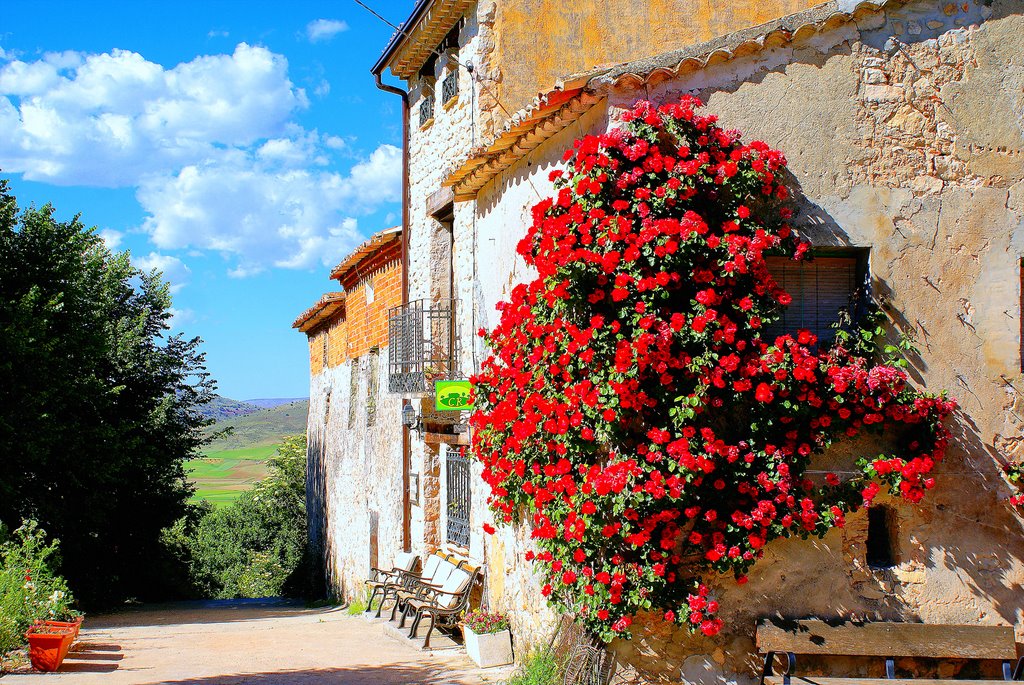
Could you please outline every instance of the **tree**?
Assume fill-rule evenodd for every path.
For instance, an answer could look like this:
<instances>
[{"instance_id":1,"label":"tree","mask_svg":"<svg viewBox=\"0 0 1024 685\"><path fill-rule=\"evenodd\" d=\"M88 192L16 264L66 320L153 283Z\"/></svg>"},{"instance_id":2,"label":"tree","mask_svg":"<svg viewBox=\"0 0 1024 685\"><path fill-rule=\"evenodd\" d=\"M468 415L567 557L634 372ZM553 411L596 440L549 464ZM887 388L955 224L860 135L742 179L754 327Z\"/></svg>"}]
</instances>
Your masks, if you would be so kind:
<instances>
[{"instance_id":1,"label":"tree","mask_svg":"<svg viewBox=\"0 0 1024 685\"><path fill-rule=\"evenodd\" d=\"M56 222L51 205L19 211L5 181L0 181L0 470L0 521L14 528L22 518L34 519L62 540L63 573L81 600L94 605L130 597L148 597L159 591L160 581L152 571L160 554L160 531L182 516L191 493L183 465L205 442L201 429L209 423L196 410L212 397L213 384L204 368L199 339L169 333L171 299L168 285L157 271L146 273L132 267L128 253L112 253L93 229L85 227L77 216L69 222Z\"/></svg>"},{"instance_id":2,"label":"tree","mask_svg":"<svg viewBox=\"0 0 1024 685\"><path fill-rule=\"evenodd\" d=\"M307 580L306 557L307 524L305 502L306 470L306 435L287 437L276 454L268 460L270 475L229 505L218 509L210 509L193 525L184 523L177 526L180 538L184 540L196 585L205 596L224 598L277 596L302 594Z\"/></svg>"},{"instance_id":3,"label":"tree","mask_svg":"<svg viewBox=\"0 0 1024 685\"><path fill-rule=\"evenodd\" d=\"M884 487L915 503L935 484L930 472L946 448L950 432L940 423L956 406L946 398L913 390L899 366L877 361L862 336L839 336L840 343L819 349L810 330L770 338L765 332L792 300L766 269L767 252L804 260L810 247L792 227L783 153L718 127L714 116L698 114L699 100L688 97L657 108L644 101L623 116L624 127L578 140L565 156L566 169L551 172L558 194L533 208L533 223L518 249L537 276L514 289L496 328L485 336L493 352L474 379L473 453L482 461L497 523L527 522L537 549L526 553L546 582L542 591L561 612L572 614L605 641L627 634L634 614L657 610L664 619L713 636L722 628L710 587L727 573L740 583L775 538L823 536ZM890 454L864 456L821 479L806 473L812 456L864 431L888 431Z\"/></svg>"}]
</instances>

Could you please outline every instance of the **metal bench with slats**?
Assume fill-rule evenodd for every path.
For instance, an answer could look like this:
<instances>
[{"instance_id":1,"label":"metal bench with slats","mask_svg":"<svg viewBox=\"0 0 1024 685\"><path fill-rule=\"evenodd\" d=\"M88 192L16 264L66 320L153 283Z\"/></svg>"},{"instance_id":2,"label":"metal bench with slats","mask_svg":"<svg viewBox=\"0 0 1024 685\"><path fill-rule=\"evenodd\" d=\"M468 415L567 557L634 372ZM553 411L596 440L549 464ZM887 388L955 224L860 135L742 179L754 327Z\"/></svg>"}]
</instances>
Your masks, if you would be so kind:
<instances>
[{"instance_id":1,"label":"metal bench with slats","mask_svg":"<svg viewBox=\"0 0 1024 685\"><path fill-rule=\"evenodd\" d=\"M1013 628L1009 626L954 625L877 622L853 622L831 623L820 620L797 620L762 619L756 627L756 644L758 652L765 655L760 685L859 685L865 683L884 683L888 685L991 685L991 680L895 678L895 659L907 657L942 659L993 660L1002 662L1003 680L1020 680L1024 669L1024 658L1018 661ZM796 676L796 655L809 655L843 657L880 657L885 659L886 678ZM786 665L781 676L773 673L776 657L784 658Z\"/></svg>"}]
</instances>

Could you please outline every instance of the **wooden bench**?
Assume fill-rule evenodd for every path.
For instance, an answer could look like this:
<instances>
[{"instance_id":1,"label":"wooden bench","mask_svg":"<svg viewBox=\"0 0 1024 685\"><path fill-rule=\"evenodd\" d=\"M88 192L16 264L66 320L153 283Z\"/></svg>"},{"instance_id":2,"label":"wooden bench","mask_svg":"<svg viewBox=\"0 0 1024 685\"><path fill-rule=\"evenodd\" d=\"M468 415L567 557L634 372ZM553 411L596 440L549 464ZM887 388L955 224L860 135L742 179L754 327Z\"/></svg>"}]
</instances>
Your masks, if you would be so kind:
<instances>
[{"instance_id":1,"label":"wooden bench","mask_svg":"<svg viewBox=\"0 0 1024 685\"><path fill-rule=\"evenodd\" d=\"M1004 680L1020 680L1024 666L1024 658L1018 662L1013 628L1009 626L952 625L875 622L853 622L831 623L820 620L797 620L763 619L758 623L756 631L756 647L765 657L761 678L761 685L790 685L795 682L804 685L858 685L862 683L885 683L889 685L966 685L991 684L992 680L927 679L895 678L895 659L905 657L944 659L1001 660ZM885 659L886 678L855 677L851 678L800 676L794 674L797 654L842 657L879 657ZM776 656L785 657L786 666L783 675L775 675L773 668Z\"/></svg>"}]
</instances>

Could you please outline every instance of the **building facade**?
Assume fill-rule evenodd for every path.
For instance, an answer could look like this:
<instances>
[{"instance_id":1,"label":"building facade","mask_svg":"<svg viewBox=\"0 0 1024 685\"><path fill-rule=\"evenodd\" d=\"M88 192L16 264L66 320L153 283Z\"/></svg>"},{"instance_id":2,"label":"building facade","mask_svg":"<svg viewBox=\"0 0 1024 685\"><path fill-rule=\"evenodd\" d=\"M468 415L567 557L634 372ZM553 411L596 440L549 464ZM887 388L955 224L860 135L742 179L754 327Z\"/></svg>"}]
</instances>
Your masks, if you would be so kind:
<instances>
[{"instance_id":1,"label":"building facade","mask_svg":"<svg viewBox=\"0 0 1024 685\"><path fill-rule=\"evenodd\" d=\"M333 594L351 598L361 593L369 567L389 564L403 543L400 400L387 392L388 312L402 303L402 231L397 228L376 233L330 272L345 290L327 294L298 317L292 326L308 336L311 372L307 464L307 507L310 549L322 567L324 587Z\"/></svg>"},{"instance_id":2,"label":"building facade","mask_svg":"<svg viewBox=\"0 0 1024 685\"><path fill-rule=\"evenodd\" d=\"M529 530L509 527L485 536L482 525L491 522L478 466L463 457L470 440L464 414L434 410L433 381L471 376L487 354L476 332L497 323L496 306L529 272L514 250L530 222L530 207L553 192L548 177L574 139L613 128L638 98L663 103L694 92L723 123L785 152L801 209L798 222L820 257L808 267L772 267L794 299L786 325L826 330L855 289L866 288L888 315L889 335L912 334L920 351L910 359L914 385L929 390L948 389L962 407L952 421L954 438L931 497L920 505L882 501L882 526L861 511L818 543L774 542L743 588L724 581L719 588L729 629L714 638L693 637L653 618L638 616L632 641L615 644L622 682L750 682L755 676L754 621L766 615L1014 625L1023 640L1024 533L1001 468L1024 456L1021 293L1024 228L1024 5L1021 1L851 0L684 3L680 0L558 3L541 0L421 0L373 70L401 80L407 109L404 306L391 322L390 339L403 341L389 361L389 415L400 416L399 397L415 419L385 451L405 490L406 533L377 538L379 559L399 550L457 549L486 567L484 602L511 615L517 645L546 641L555 622L522 555L529 549ZM367 495L360 503L368 513L386 506ZM879 446L860 441L846 450L877 451ZM868 557L881 546L889 550L886 559ZM335 385L346 388L341 364Z\"/></svg>"}]
</instances>

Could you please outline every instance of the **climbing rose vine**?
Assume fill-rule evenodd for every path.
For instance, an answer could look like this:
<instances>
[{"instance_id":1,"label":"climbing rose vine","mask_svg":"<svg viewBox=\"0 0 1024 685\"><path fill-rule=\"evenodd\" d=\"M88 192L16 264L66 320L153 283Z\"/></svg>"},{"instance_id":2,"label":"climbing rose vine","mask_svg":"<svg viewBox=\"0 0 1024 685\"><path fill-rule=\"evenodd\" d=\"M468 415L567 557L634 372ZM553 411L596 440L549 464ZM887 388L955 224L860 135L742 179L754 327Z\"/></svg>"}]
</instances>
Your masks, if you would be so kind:
<instances>
[{"instance_id":1,"label":"climbing rose vine","mask_svg":"<svg viewBox=\"0 0 1024 685\"><path fill-rule=\"evenodd\" d=\"M566 169L552 172L557 194L533 207L533 222L518 249L537 277L513 290L496 328L484 336L493 352L474 379L473 449L492 492L489 503L499 524L526 519L536 548L525 554L545 579L542 592L559 610L571 613L603 640L627 635L634 614L657 610L665 619L712 636L722 628L717 605L704 579L729 572L741 583L768 543L780 537L823 535L885 487L914 503L935 483L929 474L947 446L949 433L940 423L956 406L950 400L913 391L899 367L876 365L840 344L816 352L816 337L804 329L774 339L765 333L791 299L765 268L768 252L802 260L810 249L789 224L784 155L760 142L743 144L737 132L722 130L692 96L657 108L644 101L623 116L624 128L578 140L565 155ZM860 458L851 473L809 477L809 460L838 439L896 426L891 454Z\"/></svg>"}]
</instances>

